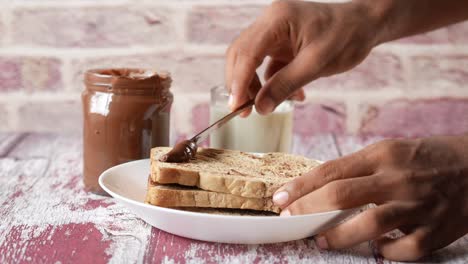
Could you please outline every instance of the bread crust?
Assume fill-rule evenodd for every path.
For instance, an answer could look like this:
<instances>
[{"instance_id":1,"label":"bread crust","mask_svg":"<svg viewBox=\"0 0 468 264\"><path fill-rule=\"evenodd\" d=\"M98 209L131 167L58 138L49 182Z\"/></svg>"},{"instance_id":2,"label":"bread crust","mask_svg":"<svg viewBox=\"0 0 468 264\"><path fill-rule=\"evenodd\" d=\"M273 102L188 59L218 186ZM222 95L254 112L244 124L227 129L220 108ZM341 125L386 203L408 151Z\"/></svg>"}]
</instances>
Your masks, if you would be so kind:
<instances>
[{"instance_id":1,"label":"bread crust","mask_svg":"<svg viewBox=\"0 0 468 264\"><path fill-rule=\"evenodd\" d=\"M147 193L145 202L154 205L174 208L181 207L185 208L189 207L204 208L217 208L240 209L244 209L273 212L278 214L280 212L280 208L272 203L271 198L249 198L223 193L218 193L199 189L170 185L159 185L149 181Z\"/></svg>"}]
</instances>

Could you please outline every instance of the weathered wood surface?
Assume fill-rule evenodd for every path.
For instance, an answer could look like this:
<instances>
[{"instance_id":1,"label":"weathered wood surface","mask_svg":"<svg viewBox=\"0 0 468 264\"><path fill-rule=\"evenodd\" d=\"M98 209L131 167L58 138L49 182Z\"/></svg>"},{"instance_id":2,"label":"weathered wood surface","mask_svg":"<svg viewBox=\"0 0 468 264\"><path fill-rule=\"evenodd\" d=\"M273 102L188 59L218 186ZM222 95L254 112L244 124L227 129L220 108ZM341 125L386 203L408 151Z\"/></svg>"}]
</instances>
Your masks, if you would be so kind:
<instances>
[{"instance_id":1,"label":"weathered wood surface","mask_svg":"<svg viewBox=\"0 0 468 264\"><path fill-rule=\"evenodd\" d=\"M0 133L0 158L6 156L9 152L15 148L16 144L18 144L25 135L20 133Z\"/></svg>"},{"instance_id":2,"label":"weathered wood surface","mask_svg":"<svg viewBox=\"0 0 468 264\"><path fill-rule=\"evenodd\" d=\"M0 263L53 263L58 262L69 263L229 263L388 263L374 254L369 243L364 243L355 248L338 252L319 251L311 239L271 245L231 245L196 241L172 235L149 226L122 206L115 203L111 198L99 196L84 192L81 180L82 161L81 138L77 136L68 136L48 134L0 134L0 248ZM294 152L323 160L336 158L345 147L345 143L337 149L336 142L346 142L346 150L353 151L367 142L345 138L337 138L329 135L307 138L294 138ZM445 261L450 260L454 263L466 263L467 259L468 238L464 238L432 258L436 261Z\"/></svg>"}]
</instances>

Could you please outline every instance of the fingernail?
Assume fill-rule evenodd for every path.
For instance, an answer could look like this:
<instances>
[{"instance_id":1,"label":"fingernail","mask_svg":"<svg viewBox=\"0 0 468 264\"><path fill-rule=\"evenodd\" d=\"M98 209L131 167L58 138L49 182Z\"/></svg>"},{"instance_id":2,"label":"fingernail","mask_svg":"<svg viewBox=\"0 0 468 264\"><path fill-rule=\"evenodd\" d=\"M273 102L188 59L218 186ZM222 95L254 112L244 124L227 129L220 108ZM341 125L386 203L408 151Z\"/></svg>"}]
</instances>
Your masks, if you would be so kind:
<instances>
[{"instance_id":1,"label":"fingernail","mask_svg":"<svg viewBox=\"0 0 468 264\"><path fill-rule=\"evenodd\" d=\"M286 204L289 198L289 196L288 192L284 191L283 191L276 193L273 197L273 202L277 205L281 205L279 206Z\"/></svg>"},{"instance_id":2,"label":"fingernail","mask_svg":"<svg viewBox=\"0 0 468 264\"><path fill-rule=\"evenodd\" d=\"M280 214L281 217L284 217L291 216L291 214L289 210L287 209L283 210L282 210Z\"/></svg>"},{"instance_id":3,"label":"fingernail","mask_svg":"<svg viewBox=\"0 0 468 264\"><path fill-rule=\"evenodd\" d=\"M275 107L275 103L274 102L271 98L267 97L265 98L264 98L260 104L262 107L264 113L269 113L273 112L273 111Z\"/></svg>"},{"instance_id":4,"label":"fingernail","mask_svg":"<svg viewBox=\"0 0 468 264\"><path fill-rule=\"evenodd\" d=\"M229 95L228 104L231 108L232 107L234 103L234 99L232 94Z\"/></svg>"},{"instance_id":5,"label":"fingernail","mask_svg":"<svg viewBox=\"0 0 468 264\"><path fill-rule=\"evenodd\" d=\"M159 160L159 161L164 162L166 162L168 157L167 153L166 155L161 156Z\"/></svg>"},{"instance_id":6,"label":"fingernail","mask_svg":"<svg viewBox=\"0 0 468 264\"><path fill-rule=\"evenodd\" d=\"M321 249L328 249L328 244L327 239L323 236L316 236L315 238L315 242L317 246Z\"/></svg>"}]
</instances>

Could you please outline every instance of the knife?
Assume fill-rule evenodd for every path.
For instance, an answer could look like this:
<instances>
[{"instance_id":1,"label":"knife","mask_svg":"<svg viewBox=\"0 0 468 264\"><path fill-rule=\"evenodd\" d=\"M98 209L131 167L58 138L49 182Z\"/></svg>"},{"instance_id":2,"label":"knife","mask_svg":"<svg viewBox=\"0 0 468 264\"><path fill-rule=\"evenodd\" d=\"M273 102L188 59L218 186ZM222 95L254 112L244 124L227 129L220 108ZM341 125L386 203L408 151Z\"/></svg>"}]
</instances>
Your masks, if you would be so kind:
<instances>
[{"instance_id":1,"label":"knife","mask_svg":"<svg viewBox=\"0 0 468 264\"><path fill-rule=\"evenodd\" d=\"M254 98L245 103L240 106L232 112L223 117L209 126L205 129L200 132L190 139L181 141L176 144L168 153L160 157L159 161L166 162L187 162L191 159L195 158L197 151L199 143L207 139L208 136L215 130L221 127L230 120L248 108L254 105Z\"/></svg>"}]
</instances>

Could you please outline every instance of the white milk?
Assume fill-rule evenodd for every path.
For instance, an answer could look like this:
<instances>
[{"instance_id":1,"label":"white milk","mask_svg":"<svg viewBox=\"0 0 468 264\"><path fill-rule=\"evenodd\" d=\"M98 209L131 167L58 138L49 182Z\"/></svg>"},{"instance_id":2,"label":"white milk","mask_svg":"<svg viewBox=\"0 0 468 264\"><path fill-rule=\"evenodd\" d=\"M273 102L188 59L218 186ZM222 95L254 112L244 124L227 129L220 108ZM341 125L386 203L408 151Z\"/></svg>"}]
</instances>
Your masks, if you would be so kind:
<instances>
[{"instance_id":1,"label":"white milk","mask_svg":"<svg viewBox=\"0 0 468 264\"><path fill-rule=\"evenodd\" d=\"M254 109L248 118L244 118L236 117L211 134L210 139L210 147L217 148L232 149L250 152L289 152L292 140L293 112L293 107L291 102L283 102L272 114L265 116L259 115ZM215 122L230 112L228 107L224 104L219 103L210 106L210 123Z\"/></svg>"}]
</instances>

